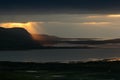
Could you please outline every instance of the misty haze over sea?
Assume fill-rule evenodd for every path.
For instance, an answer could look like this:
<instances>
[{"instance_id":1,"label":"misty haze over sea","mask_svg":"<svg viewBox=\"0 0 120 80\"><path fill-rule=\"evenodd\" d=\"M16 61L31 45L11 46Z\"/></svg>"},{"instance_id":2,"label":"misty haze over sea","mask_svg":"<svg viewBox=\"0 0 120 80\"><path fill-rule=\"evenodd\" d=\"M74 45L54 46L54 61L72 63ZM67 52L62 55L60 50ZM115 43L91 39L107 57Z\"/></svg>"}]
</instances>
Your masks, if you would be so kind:
<instances>
[{"instance_id":1,"label":"misty haze over sea","mask_svg":"<svg viewBox=\"0 0 120 80\"><path fill-rule=\"evenodd\" d=\"M18 51L0 51L0 61L12 61L17 62L15 61L22 62L62 62L77 61L88 61L102 59L120 57L120 50L118 49L42 49L38 50L34 50Z\"/></svg>"}]
</instances>

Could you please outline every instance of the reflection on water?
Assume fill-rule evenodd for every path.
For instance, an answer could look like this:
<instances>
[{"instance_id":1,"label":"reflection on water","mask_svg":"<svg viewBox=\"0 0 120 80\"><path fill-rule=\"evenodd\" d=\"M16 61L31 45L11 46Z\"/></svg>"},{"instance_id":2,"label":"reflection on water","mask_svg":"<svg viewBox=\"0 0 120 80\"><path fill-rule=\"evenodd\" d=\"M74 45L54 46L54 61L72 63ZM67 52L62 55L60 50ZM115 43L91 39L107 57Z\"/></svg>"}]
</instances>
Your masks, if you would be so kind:
<instances>
[{"instance_id":1,"label":"reflection on water","mask_svg":"<svg viewBox=\"0 0 120 80\"><path fill-rule=\"evenodd\" d=\"M0 51L0 61L17 61L32 62L55 62L59 61L63 62L70 61L80 61L95 60L107 58L120 57L120 50L118 49L39 49L41 50L36 50L20 51Z\"/></svg>"}]
</instances>

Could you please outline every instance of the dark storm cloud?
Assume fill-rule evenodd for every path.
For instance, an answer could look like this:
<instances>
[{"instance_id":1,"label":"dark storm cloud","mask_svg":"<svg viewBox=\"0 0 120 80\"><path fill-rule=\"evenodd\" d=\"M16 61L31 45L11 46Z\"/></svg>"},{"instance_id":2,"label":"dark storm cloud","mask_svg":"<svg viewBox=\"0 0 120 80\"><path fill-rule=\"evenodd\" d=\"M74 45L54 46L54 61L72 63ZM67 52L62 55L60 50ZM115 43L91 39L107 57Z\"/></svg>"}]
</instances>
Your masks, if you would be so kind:
<instances>
[{"instance_id":1,"label":"dark storm cloud","mask_svg":"<svg viewBox=\"0 0 120 80\"><path fill-rule=\"evenodd\" d=\"M94 13L94 14L98 13L102 14L107 13L120 13L119 8L120 10L120 0L0 0L0 14L49 14L66 13L71 14L88 13Z\"/></svg>"}]
</instances>

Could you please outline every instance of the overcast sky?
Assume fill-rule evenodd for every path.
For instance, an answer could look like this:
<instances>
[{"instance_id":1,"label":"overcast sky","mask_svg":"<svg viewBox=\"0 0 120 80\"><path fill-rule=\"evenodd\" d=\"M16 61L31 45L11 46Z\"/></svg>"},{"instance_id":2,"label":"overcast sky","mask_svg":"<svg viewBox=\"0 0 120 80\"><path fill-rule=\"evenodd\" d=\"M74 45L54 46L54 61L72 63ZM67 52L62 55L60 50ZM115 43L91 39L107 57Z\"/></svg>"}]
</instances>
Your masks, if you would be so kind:
<instances>
[{"instance_id":1,"label":"overcast sky","mask_svg":"<svg viewBox=\"0 0 120 80\"><path fill-rule=\"evenodd\" d=\"M32 23L36 24L32 26L36 29L37 32L32 32L34 33L54 35L62 37L78 37L101 38L119 38L120 32L120 0L0 0L0 26L6 26L6 24L11 23Z\"/></svg>"}]
</instances>

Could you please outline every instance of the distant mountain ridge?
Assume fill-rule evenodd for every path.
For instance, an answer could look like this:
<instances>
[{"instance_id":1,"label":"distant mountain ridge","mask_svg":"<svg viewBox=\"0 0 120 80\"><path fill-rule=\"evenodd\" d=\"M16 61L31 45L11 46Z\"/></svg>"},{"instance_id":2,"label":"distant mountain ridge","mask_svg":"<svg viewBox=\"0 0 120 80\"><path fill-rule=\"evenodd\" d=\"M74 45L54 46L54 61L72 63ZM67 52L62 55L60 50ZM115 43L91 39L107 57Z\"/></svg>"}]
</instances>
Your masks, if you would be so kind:
<instances>
[{"instance_id":1,"label":"distant mountain ridge","mask_svg":"<svg viewBox=\"0 0 120 80\"><path fill-rule=\"evenodd\" d=\"M120 38L114 39L106 39L106 40L99 38L65 38L54 36L49 35L45 34L33 34L36 40L39 41L46 41L51 42L49 41L53 42L64 43L68 43L72 44L70 43L75 44L103 44L114 43L112 44L116 43L120 43Z\"/></svg>"},{"instance_id":2,"label":"distant mountain ridge","mask_svg":"<svg viewBox=\"0 0 120 80\"><path fill-rule=\"evenodd\" d=\"M120 38L113 39L109 39L95 38L65 38L53 36L44 34L37 34L33 35L36 37L36 42L37 42L44 45L46 48L47 46L57 48L55 47L60 48L79 48L77 49L82 48L120 48Z\"/></svg>"}]
</instances>

